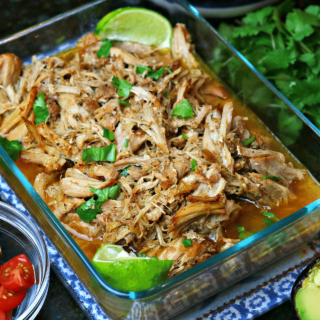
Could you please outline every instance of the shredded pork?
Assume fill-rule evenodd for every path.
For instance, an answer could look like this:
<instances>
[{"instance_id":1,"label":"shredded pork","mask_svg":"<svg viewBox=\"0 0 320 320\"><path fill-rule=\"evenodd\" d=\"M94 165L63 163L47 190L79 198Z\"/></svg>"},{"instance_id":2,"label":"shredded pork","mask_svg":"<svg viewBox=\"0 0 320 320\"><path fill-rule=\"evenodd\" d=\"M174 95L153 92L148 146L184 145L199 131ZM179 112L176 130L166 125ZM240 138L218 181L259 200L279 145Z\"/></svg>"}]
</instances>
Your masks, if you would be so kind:
<instances>
[{"instance_id":1,"label":"shredded pork","mask_svg":"<svg viewBox=\"0 0 320 320\"><path fill-rule=\"evenodd\" d=\"M202 69L191 51L190 37L184 25L178 23L174 29L172 51L158 51L154 48L128 42L116 42L111 49L109 58L98 58L96 54L102 44L91 34L85 36L79 41L75 50L59 57L48 57L42 60L33 59L31 64L21 66L20 59L11 54L0 55L0 133L12 140L18 138L24 149L21 153L22 160L43 165L43 172L36 177L34 186L58 218L69 231L86 239L99 238L104 242L131 246L136 250L161 259L173 259L174 263L170 273L171 277L191 267L236 244L240 240L224 238L223 233L224 226L236 219L242 210L238 197L249 199L260 207L267 206L274 207L296 198L289 188L293 181L303 179L304 172L285 162L284 154L266 149L263 137L257 135L255 143L244 147L243 142L256 134L245 128L247 119L234 115L234 104L227 91ZM121 186L121 193L117 200L109 200L102 203L100 213L89 223L81 220L76 209L95 194L88 187L103 189L117 184ZM113 143L103 135L103 127L113 131L117 150L116 162L112 163L105 161L85 163L82 159L83 150L94 147L105 147ZM32 106L38 93L44 93L49 114L47 123L35 124ZM119 96L112 82L113 75L134 85L127 100L129 107L118 103ZM188 119L172 115L173 109L186 98L190 104L195 115ZM136 72L137 66L147 66L155 70L166 67L163 76L156 80ZM279 181L263 179L266 175L281 177ZM191 247L183 244L185 238L192 241ZM126 175L119 174L130 165ZM193 169L192 160L197 164ZM125 148L126 138L129 142Z\"/></svg>"}]
</instances>

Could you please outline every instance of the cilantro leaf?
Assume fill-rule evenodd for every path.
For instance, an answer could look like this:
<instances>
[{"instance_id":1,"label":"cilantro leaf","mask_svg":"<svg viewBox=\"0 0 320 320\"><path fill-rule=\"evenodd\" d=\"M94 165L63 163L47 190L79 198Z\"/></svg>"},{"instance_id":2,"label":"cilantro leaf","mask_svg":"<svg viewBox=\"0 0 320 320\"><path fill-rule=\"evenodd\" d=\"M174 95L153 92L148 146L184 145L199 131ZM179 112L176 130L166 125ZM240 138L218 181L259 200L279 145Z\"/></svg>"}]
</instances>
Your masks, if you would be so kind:
<instances>
[{"instance_id":1,"label":"cilantro leaf","mask_svg":"<svg viewBox=\"0 0 320 320\"><path fill-rule=\"evenodd\" d=\"M271 212L264 212L260 213L264 216L266 216L266 217L275 219L277 221L281 221Z\"/></svg>"},{"instance_id":2,"label":"cilantro leaf","mask_svg":"<svg viewBox=\"0 0 320 320\"><path fill-rule=\"evenodd\" d=\"M94 199L95 198L92 198L86 202L79 207L77 208L77 212L81 220L82 220L89 223L96 217L99 211L101 211L100 205L98 204L96 208L96 203ZM94 204L95 206L95 208L91 208Z\"/></svg>"},{"instance_id":3,"label":"cilantro leaf","mask_svg":"<svg viewBox=\"0 0 320 320\"><path fill-rule=\"evenodd\" d=\"M317 25L317 21L313 20L317 18L312 19L313 15L306 14L300 10L295 9L294 12L292 12L287 15L286 22L286 26L287 30L291 33L293 37L296 41L300 41L312 34L314 31L312 25Z\"/></svg>"},{"instance_id":4,"label":"cilantro leaf","mask_svg":"<svg viewBox=\"0 0 320 320\"><path fill-rule=\"evenodd\" d=\"M147 257L146 254L142 253L137 253L137 257Z\"/></svg>"},{"instance_id":5,"label":"cilantro leaf","mask_svg":"<svg viewBox=\"0 0 320 320\"><path fill-rule=\"evenodd\" d=\"M146 72L146 71L150 71L148 72L152 71L152 68L147 67L143 66L137 66L136 69L136 73L138 74L142 74Z\"/></svg>"},{"instance_id":6,"label":"cilantro leaf","mask_svg":"<svg viewBox=\"0 0 320 320\"><path fill-rule=\"evenodd\" d=\"M192 159L191 162L191 171L195 171L196 167L196 163L195 159Z\"/></svg>"},{"instance_id":7,"label":"cilantro leaf","mask_svg":"<svg viewBox=\"0 0 320 320\"><path fill-rule=\"evenodd\" d=\"M13 161L14 161L18 160L20 151L25 150L17 140L11 140L11 141L4 137L1 137L0 135L0 144Z\"/></svg>"},{"instance_id":8,"label":"cilantro leaf","mask_svg":"<svg viewBox=\"0 0 320 320\"><path fill-rule=\"evenodd\" d=\"M125 98L129 96L131 88L135 85L129 83L124 79L118 80L120 79L116 76L113 76L112 80L112 84L117 90L118 88L118 95Z\"/></svg>"},{"instance_id":9,"label":"cilantro leaf","mask_svg":"<svg viewBox=\"0 0 320 320\"><path fill-rule=\"evenodd\" d=\"M173 109L172 115L175 116L179 116L185 119L187 119L191 118L194 114L194 112L192 108L187 99L184 99L183 101L177 104L176 108Z\"/></svg>"},{"instance_id":10,"label":"cilantro leaf","mask_svg":"<svg viewBox=\"0 0 320 320\"><path fill-rule=\"evenodd\" d=\"M263 177L263 180L269 179L276 180L281 180L281 178L277 176L267 175Z\"/></svg>"},{"instance_id":11,"label":"cilantro leaf","mask_svg":"<svg viewBox=\"0 0 320 320\"><path fill-rule=\"evenodd\" d=\"M270 7L266 7L261 10L247 14L248 15L241 20L247 25L254 26L262 25L266 24L269 19L267 18L271 18L271 15L274 9L274 7L268 6Z\"/></svg>"},{"instance_id":12,"label":"cilantro leaf","mask_svg":"<svg viewBox=\"0 0 320 320\"><path fill-rule=\"evenodd\" d=\"M305 9L306 14L307 13L313 15L320 19L320 6L313 5L311 5L309 6Z\"/></svg>"},{"instance_id":13,"label":"cilantro leaf","mask_svg":"<svg viewBox=\"0 0 320 320\"><path fill-rule=\"evenodd\" d=\"M110 141L114 141L115 140L113 132L108 130L107 128L103 127L103 137L109 139Z\"/></svg>"},{"instance_id":14,"label":"cilantro leaf","mask_svg":"<svg viewBox=\"0 0 320 320\"><path fill-rule=\"evenodd\" d=\"M279 50L275 50L267 52L263 60L263 64L265 65L268 70L283 69L289 68L289 64L291 64L295 62L296 58L293 52L285 49L277 49Z\"/></svg>"},{"instance_id":15,"label":"cilantro leaf","mask_svg":"<svg viewBox=\"0 0 320 320\"><path fill-rule=\"evenodd\" d=\"M50 115L46 105L45 98L45 94L43 93L39 93L37 94L37 98L35 101L33 105L33 109L35 114L35 122L36 124L40 124L43 122L45 122L46 123Z\"/></svg>"},{"instance_id":16,"label":"cilantro leaf","mask_svg":"<svg viewBox=\"0 0 320 320\"><path fill-rule=\"evenodd\" d=\"M118 197L120 193L121 188L120 185L115 185L115 186L102 189L96 189L90 186L89 187L90 191L97 195L98 196L97 203L101 203L108 200L110 198L114 200L116 200Z\"/></svg>"},{"instance_id":17,"label":"cilantro leaf","mask_svg":"<svg viewBox=\"0 0 320 320\"><path fill-rule=\"evenodd\" d=\"M109 57L110 53L110 48L111 50L112 45L111 41L107 40L102 40L103 44L97 52L97 55L99 59L102 57Z\"/></svg>"},{"instance_id":18,"label":"cilantro leaf","mask_svg":"<svg viewBox=\"0 0 320 320\"><path fill-rule=\"evenodd\" d=\"M170 94L168 92L164 92L164 95L167 97L165 98L169 98Z\"/></svg>"},{"instance_id":19,"label":"cilantro leaf","mask_svg":"<svg viewBox=\"0 0 320 320\"><path fill-rule=\"evenodd\" d=\"M233 34L232 34L234 38L240 37L244 37L257 35L261 32L270 33L272 33L275 28L275 24L273 23L272 23L262 26L253 27L248 25L241 26L234 28Z\"/></svg>"},{"instance_id":20,"label":"cilantro leaf","mask_svg":"<svg viewBox=\"0 0 320 320\"><path fill-rule=\"evenodd\" d=\"M122 105L129 106L130 106L130 103L129 102L124 100L118 99L118 103Z\"/></svg>"},{"instance_id":21,"label":"cilantro leaf","mask_svg":"<svg viewBox=\"0 0 320 320\"><path fill-rule=\"evenodd\" d=\"M188 138L188 136L184 134L183 133L182 138L185 140L189 139Z\"/></svg>"},{"instance_id":22,"label":"cilantro leaf","mask_svg":"<svg viewBox=\"0 0 320 320\"><path fill-rule=\"evenodd\" d=\"M252 143L254 140L255 142L255 136L253 136L251 137L244 142L243 145L245 147Z\"/></svg>"},{"instance_id":23,"label":"cilantro leaf","mask_svg":"<svg viewBox=\"0 0 320 320\"><path fill-rule=\"evenodd\" d=\"M243 240L255 234L257 232L251 231L246 231L244 227L242 226L236 226L235 229L237 229L239 232L238 238L242 240Z\"/></svg>"},{"instance_id":24,"label":"cilantro leaf","mask_svg":"<svg viewBox=\"0 0 320 320\"><path fill-rule=\"evenodd\" d=\"M184 246L185 247L192 246L192 240L190 239L184 239L182 242L182 243Z\"/></svg>"},{"instance_id":25,"label":"cilantro leaf","mask_svg":"<svg viewBox=\"0 0 320 320\"><path fill-rule=\"evenodd\" d=\"M272 220L268 218L264 219L263 218L263 223L268 227L274 224L275 222Z\"/></svg>"},{"instance_id":26,"label":"cilantro leaf","mask_svg":"<svg viewBox=\"0 0 320 320\"><path fill-rule=\"evenodd\" d=\"M93 161L104 161L115 162L116 158L117 151L116 150L116 146L113 142L111 144L105 147L96 147L88 148L83 150L82 160L85 161L86 164Z\"/></svg>"},{"instance_id":27,"label":"cilantro leaf","mask_svg":"<svg viewBox=\"0 0 320 320\"><path fill-rule=\"evenodd\" d=\"M132 166L130 165L124 169L120 174L121 175L125 176L129 175L128 169Z\"/></svg>"}]
</instances>

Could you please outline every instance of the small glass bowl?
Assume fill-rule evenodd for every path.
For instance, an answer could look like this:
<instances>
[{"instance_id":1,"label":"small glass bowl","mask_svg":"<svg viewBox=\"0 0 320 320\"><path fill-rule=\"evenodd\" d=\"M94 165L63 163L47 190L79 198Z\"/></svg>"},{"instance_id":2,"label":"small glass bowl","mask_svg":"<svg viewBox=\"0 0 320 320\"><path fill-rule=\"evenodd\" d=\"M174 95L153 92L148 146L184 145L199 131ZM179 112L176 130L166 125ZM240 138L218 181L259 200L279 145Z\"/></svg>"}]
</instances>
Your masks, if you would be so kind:
<instances>
[{"instance_id":1,"label":"small glass bowl","mask_svg":"<svg viewBox=\"0 0 320 320\"><path fill-rule=\"evenodd\" d=\"M35 285L28 289L27 295L21 304L13 313L13 318L16 320L33 320L39 312L44 302L47 295L49 285L50 263L48 252L43 238L38 229L30 219L14 208L0 201L0 243L3 255L0 265L6 262L12 258L22 253L26 255L33 265L35 273L35 277L36 281Z\"/></svg>"}]
</instances>

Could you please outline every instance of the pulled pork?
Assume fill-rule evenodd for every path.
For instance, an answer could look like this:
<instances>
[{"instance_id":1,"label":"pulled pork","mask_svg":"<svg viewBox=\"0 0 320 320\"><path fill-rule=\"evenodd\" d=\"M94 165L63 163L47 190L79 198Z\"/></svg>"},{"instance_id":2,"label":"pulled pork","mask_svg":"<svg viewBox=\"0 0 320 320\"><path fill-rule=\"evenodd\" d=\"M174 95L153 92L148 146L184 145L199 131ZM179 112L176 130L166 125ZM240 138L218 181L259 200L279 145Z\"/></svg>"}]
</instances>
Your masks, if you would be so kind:
<instances>
[{"instance_id":1,"label":"pulled pork","mask_svg":"<svg viewBox=\"0 0 320 320\"><path fill-rule=\"evenodd\" d=\"M248 119L233 115L234 103L227 91L201 68L191 51L190 37L184 25L178 23L174 29L172 51L159 51L152 47L126 42L116 42L110 51L110 57L98 59L96 52L103 44L91 34L84 36L78 43L76 49L58 57L48 57L42 60L33 59L32 64L21 67L21 61L12 54L0 55L0 109L1 115L0 132L10 139L18 139L25 150L21 152L21 159L42 165L44 169L36 178L34 186L41 196L68 230L87 237L101 239L105 243L115 243L132 246L136 250L161 259L173 259L174 263L169 276L173 276L236 244L241 240L224 238L223 227L238 216L242 209L237 197L247 198L255 202L257 206L277 206L296 198L288 188L294 180L303 180L304 172L285 162L283 154L265 148L266 141L260 136L256 136L255 142L244 148L243 143L255 134L247 129L245 124ZM108 200L101 204L101 210L90 223L81 220L77 213L77 208L94 195L88 187L103 189L117 184L121 186L121 193L117 200ZM82 159L83 150L92 147L104 147L113 143L103 133L103 127L113 131L118 155L114 164L105 161L85 163ZM35 124L32 107L38 93L44 93L50 115L47 123ZM112 83L113 75L134 85L127 100L129 107L119 103L119 96ZM190 104L195 115L188 119L172 115L173 109L186 98ZM156 80L151 79L146 73L140 74L136 72L137 65L156 69L165 68L163 75ZM281 180L262 179L267 175L278 176ZM184 239L192 240L192 246L183 246ZM130 165L126 175L119 174ZM130 142L124 147L126 139Z\"/></svg>"}]
</instances>

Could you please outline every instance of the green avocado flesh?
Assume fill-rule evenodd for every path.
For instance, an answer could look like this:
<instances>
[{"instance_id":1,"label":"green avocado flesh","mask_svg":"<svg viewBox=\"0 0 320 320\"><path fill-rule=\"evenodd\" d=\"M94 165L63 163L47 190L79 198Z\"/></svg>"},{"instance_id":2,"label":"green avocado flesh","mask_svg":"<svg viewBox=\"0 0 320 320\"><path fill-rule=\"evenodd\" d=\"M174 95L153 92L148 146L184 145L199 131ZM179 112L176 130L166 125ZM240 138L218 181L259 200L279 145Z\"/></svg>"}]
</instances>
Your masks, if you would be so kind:
<instances>
[{"instance_id":1,"label":"green avocado flesh","mask_svg":"<svg viewBox=\"0 0 320 320\"><path fill-rule=\"evenodd\" d=\"M301 289L299 289L296 295L295 302L297 310L301 320L320 320L320 260L312 269L308 276L304 281Z\"/></svg>"}]
</instances>

